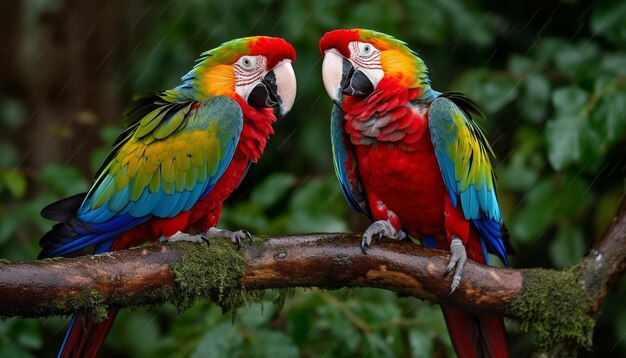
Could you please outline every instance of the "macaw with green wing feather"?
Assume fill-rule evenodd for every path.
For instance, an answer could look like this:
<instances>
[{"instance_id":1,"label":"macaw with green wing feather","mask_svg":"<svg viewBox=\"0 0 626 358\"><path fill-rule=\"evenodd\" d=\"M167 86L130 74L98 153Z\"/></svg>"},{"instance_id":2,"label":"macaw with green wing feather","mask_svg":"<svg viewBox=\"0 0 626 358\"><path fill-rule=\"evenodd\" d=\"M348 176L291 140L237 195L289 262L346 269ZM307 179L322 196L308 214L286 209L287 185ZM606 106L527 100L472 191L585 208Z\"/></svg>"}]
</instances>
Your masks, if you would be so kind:
<instances>
[{"instance_id":1,"label":"macaw with green wing feather","mask_svg":"<svg viewBox=\"0 0 626 358\"><path fill-rule=\"evenodd\" d=\"M352 29L327 32L320 41L320 49L324 56L322 71L325 88L335 104L331 116L331 139L336 173L345 197L352 208L368 216L373 222L364 233L360 246L366 254L374 237L405 239L407 235L420 240L425 246L448 250L452 253L447 272L452 273L451 294L460 285L465 261L469 259L488 265L488 253L493 253L508 265L507 253L512 252L502 219L496 193L495 179L490 159L493 154L488 142L472 118L472 114L482 115L476 104L469 98L458 92L440 93L432 89L425 64L405 43L385 34L369 30ZM460 357L504 357L508 355L507 341L502 318L490 315L474 315L445 306L443 310L454 348Z\"/></svg>"},{"instance_id":2,"label":"macaw with green wing feather","mask_svg":"<svg viewBox=\"0 0 626 358\"><path fill-rule=\"evenodd\" d=\"M187 239L196 234L203 239L226 236L238 245L250 234L242 230L232 232L216 228L224 200L237 188L251 164L260 159L277 118L285 115L291 108L295 99L296 81L291 64L295 59L295 49L283 39L260 36L233 40L202 54L194 68L183 77L181 85L169 90L138 95L124 115L125 129L114 144L114 148L98 172L95 182L89 191L54 203L43 209L42 216L59 222L39 241L42 247L41 258L66 255L94 245L97 253L123 249L160 238ZM87 318L73 318L59 354L60 357L95 357L118 311L112 309L104 321L96 323Z\"/></svg>"}]
</instances>

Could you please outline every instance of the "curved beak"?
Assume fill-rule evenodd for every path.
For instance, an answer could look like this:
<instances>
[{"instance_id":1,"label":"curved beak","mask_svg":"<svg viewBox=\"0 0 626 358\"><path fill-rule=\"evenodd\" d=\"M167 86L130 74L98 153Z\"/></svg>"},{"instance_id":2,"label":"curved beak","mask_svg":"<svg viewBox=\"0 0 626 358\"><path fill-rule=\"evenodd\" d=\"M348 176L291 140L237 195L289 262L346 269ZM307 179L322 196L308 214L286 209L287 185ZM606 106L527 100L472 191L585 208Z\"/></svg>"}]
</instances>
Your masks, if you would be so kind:
<instances>
[{"instance_id":1,"label":"curved beak","mask_svg":"<svg viewBox=\"0 0 626 358\"><path fill-rule=\"evenodd\" d=\"M374 88L373 84L363 71L354 68L352 63L339 54L335 49L330 49L325 52L324 61L322 67L322 75L325 88L328 94L335 103L340 103L341 99L341 95L364 97L373 92Z\"/></svg>"},{"instance_id":2,"label":"curved beak","mask_svg":"<svg viewBox=\"0 0 626 358\"><path fill-rule=\"evenodd\" d=\"M330 49L325 52L322 68L322 72L323 82L326 90L331 99L336 103L339 103L341 99L341 90L348 74L353 67L352 67L351 63L342 56L334 49Z\"/></svg>"},{"instance_id":3,"label":"curved beak","mask_svg":"<svg viewBox=\"0 0 626 358\"><path fill-rule=\"evenodd\" d=\"M279 107L279 116L282 117L292 108L295 98L297 87L295 75L290 60L283 60L276 65L272 70L267 73L261 81L253 88L248 97L248 103L252 106L258 108L264 107L269 108Z\"/></svg>"}]
</instances>

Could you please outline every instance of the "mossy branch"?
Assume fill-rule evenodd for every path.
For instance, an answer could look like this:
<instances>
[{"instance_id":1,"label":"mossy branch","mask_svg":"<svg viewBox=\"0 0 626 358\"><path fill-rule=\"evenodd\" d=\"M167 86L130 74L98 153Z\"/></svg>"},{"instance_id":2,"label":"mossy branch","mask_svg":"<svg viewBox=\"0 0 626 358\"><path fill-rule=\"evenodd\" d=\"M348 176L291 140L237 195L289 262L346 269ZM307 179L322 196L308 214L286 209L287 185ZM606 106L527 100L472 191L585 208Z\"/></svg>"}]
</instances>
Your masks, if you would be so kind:
<instances>
[{"instance_id":1,"label":"mossy branch","mask_svg":"<svg viewBox=\"0 0 626 358\"><path fill-rule=\"evenodd\" d=\"M606 296L623 274L626 267L626 204L622 206L612 225L587 257L574 267L564 271L538 269L520 270L488 267L468 262L460 285L454 294L449 295L450 277L443 277L449 257L445 251L430 250L408 242L381 240L365 256L358 245L361 236L353 234L312 234L299 236L259 239L237 252L228 240L213 240L211 245L183 243L150 246L93 256L25 262L0 262L0 317L41 317L51 315L88 314L101 318L108 308L120 308L171 302L184 306L199 298L209 298L229 310L256 298L260 290L275 288L308 287L334 288L351 287L377 287L463 309L470 312L501 314L521 321L522 327L536 332L539 346L552 346L556 343L590 347L595 316Z\"/></svg>"}]
</instances>

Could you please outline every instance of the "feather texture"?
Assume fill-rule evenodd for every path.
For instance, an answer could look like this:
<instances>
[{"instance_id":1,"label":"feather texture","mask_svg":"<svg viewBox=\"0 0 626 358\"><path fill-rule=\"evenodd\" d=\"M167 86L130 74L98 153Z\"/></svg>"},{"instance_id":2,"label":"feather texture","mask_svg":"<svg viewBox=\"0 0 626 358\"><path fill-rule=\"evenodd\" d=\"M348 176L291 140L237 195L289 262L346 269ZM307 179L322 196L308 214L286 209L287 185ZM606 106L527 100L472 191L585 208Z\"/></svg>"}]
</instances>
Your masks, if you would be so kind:
<instances>
[{"instance_id":1,"label":"feather texture","mask_svg":"<svg viewBox=\"0 0 626 358\"><path fill-rule=\"evenodd\" d=\"M58 235L59 231L53 231L42 238L41 244L44 248L40 257L61 255L112 239L121 233L148 220L152 217L167 218L174 217L184 210L188 210L207 192L207 188L213 187L224 172L233 156L243 124L241 107L230 98L219 96L210 98L202 102L166 103L151 111L135 126L135 130L119 143L94 185L86 196L71 223L60 223L65 228L62 235ZM168 135L157 139L153 134ZM145 127L153 128L151 132L146 132Z\"/></svg>"}]
</instances>

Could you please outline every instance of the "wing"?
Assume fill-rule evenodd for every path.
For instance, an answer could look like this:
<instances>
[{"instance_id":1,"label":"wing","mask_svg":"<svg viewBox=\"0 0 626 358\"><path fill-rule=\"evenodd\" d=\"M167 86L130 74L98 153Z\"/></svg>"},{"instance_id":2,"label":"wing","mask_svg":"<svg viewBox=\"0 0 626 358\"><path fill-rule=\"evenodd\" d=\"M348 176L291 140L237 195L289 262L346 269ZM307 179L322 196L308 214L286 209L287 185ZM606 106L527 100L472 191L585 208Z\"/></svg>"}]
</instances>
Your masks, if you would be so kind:
<instances>
[{"instance_id":1,"label":"wing","mask_svg":"<svg viewBox=\"0 0 626 358\"><path fill-rule=\"evenodd\" d=\"M189 101L177 103L158 103L149 111L139 108L142 117L129 124L116 143L113 151L99 172L99 176L74 216L59 225L65 225L65 229L43 237L41 243L44 248L44 257L61 255L109 240L123 232L154 217L170 218L190 209L196 202L207 194L223 174L231 160L238 142L243 123L243 117L239 104L227 97L214 97L202 102Z\"/></svg>"},{"instance_id":2,"label":"wing","mask_svg":"<svg viewBox=\"0 0 626 358\"><path fill-rule=\"evenodd\" d=\"M506 229L504 229L496 193L495 177L490 161L490 157L493 153L486 139L478 126L471 118L471 112L482 115L476 104L472 100L457 92L451 92L440 96L433 101L429 110L428 123L435 152L445 184L452 202L455 207L460 203L463 212L466 219L471 221L481 234L483 249L498 255L506 264L507 241Z\"/></svg>"},{"instance_id":3,"label":"wing","mask_svg":"<svg viewBox=\"0 0 626 358\"><path fill-rule=\"evenodd\" d=\"M339 107L334 104L331 116L331 142L333 154L333 161L336 175L337 175L343 193L350 206L356 211L364 214L371 218L371 214L368 207L365 194L362 186L359 180L356 160L355 160L352 146L345 134L343 129L344 121L342 113Z\"/></svg>"}]
</instances>

